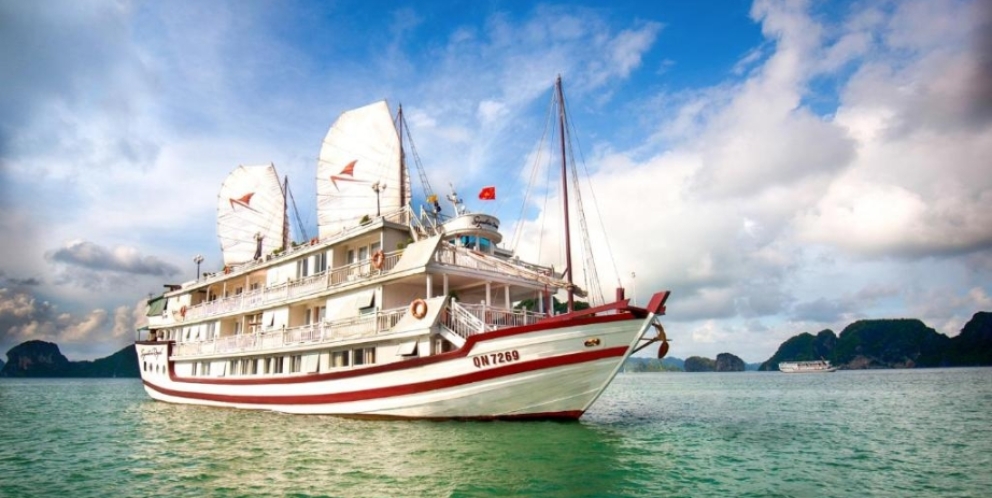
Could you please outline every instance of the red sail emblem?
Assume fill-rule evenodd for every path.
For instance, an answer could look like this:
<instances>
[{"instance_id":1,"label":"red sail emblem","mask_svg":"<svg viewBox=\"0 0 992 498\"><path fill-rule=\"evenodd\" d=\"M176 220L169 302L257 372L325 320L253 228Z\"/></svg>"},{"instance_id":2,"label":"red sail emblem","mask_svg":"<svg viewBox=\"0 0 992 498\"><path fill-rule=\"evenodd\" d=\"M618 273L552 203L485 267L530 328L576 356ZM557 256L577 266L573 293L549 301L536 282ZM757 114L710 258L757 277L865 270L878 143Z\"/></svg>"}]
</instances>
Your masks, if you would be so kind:
<instances>
[{"instance_id":1,"label":"red sail emblem","mask_svg":"<svg viewBox=\"0 0 992 498\"><path fill-rule=\"evenodd\" d=\"M232 210L235 204L238 204L250 208L250 201L254 194L254 192L250 192L241 197L236 199L232 198L229 199Z\"/></svg>"},{"instance_id":2,"label":"red sail emblem","mask_svg":"<svg viewBox=\"0 0 992 498\"><path fill-rule=\"evenodd\" d=\"M354 178L354 170L357 160L353 160L345 166L339 175L331 175L330 179L336 190L338 189L337 181L343 181L365 183L369 183L366 181Z\"/></svg>"}]
</instances>

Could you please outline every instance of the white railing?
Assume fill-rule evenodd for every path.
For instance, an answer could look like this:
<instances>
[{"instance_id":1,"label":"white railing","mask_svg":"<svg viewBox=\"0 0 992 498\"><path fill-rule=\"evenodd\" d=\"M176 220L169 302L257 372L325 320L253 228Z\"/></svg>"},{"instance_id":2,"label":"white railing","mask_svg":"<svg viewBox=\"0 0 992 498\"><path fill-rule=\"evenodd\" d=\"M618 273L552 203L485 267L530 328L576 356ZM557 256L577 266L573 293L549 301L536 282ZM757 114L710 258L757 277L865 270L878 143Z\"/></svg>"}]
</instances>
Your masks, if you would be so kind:
<instances>
[{"instance_id":1,"label":"white railing","mask_svg":"<svg viewBox=\"0 0 992 498\"><path fill-rule=\"evenodd\" d=\"M260 259L247 262L239 265L229 266L224 270L213 272L207 272L203 273L204 282L225 280L230 274L235 272L240 273L263 264L281 259L287 259L296 253L317 245L333 244L337 241L348 238L351 234L364 231L371 222L363 224L346 228L333 236L322 241L316 237L309 242L305 242L294 245L279 253L266 255ZM398 210L381 216L384 221L405 225L409 225L414 217L411 210L407 205Z\"/></svg>"},{"instance_id":2,"label":"white railing","mask_svg":"<svg viewBox=\"0 0 992 498\"><path fill-rule=\"evenodd\" d=\"M510 309L482 304L459 304L457 305L479 320L485 323L488 330L494 330L509 327L528 325L536 323L547 316L547 314L532 311L524 309Z\"/></svg>"},{"instance_id":3,"label":"white railing","mask_svg":"<svg viewBox=\"0 0 992 498\"><path fill-rule=\"evenodd\" d=\"M176 345L175 356L184 356L220 353L232 353L268 350L291 345L329 343L358 337L375 335L392 329L403 315L407 312L407 308L403 307L339 320L257 333L222 337L203 341L181 343Z\"/></svg>"},{"instance_id":4,"label":"white railing","mask_svg":"<svg viewBox=\"0 0 992 498\"><path fill-rule=\"evenodd\" d=\"M472 335L488 331L497 330L502 328L534 324L548 315L545 314L524 310L507 309L479 304L475 305L465 304L452 300L449 304L450 313L444 314L442 320L443 325L463 338L467 338Z\"/></svg>"},{"instance_id":5,"label":"white railing","mask_svg":"<svg viewBox=\"0 0 992 498\"><path fill-rule=\"evenodd\" d=\"M465 339L472 335L487 331L487 325L480 319L460 305L457 301L452 299L449 303L449 307L450 313L444 314L442 322L449 329Z\"/></svg>"},{"instance_id":6,"label":"white railing","mask_svg":"<svg viewBox=\"0 0 992 498\"><path fill-rule=\"evenodd\" d=\"M475 253L468 249L455 247L445 242L439 246L434 256L434 261L439 264L455 266L489 272L521 278L536 279L553 283L551 277L552 272L548 269L525 263L504 261L494 256Z\"/></svg>"},{"instance_id":7,"label":"white railing","mask_svg":"<svg viewBox=\"0 0 992 498\"><path fill-rule=\"evenodd\" d=\"M354 338L373 336L391 330L408 311L407 306L359 316L283 329L215 338L203 341L178 343L175 352L175 356L186 356L271 350L291 345L331 343ZM547 316L543 313L489 306L482 304L463 304L451 299L446 312L441 313L441 324L465 339L472 335L514 326L530 325Z\"/></svg>"},{"instance_id":8,"label":"white railing","mask_svg":"<svg viewBox=\"0 0 992 498\"><path fill-rule=\"evenodd\" d=\"M304 298L362 279L387 273L394 268L402 255L402 250L386 254L381 270L374 268L370 261L358 262L326 272L305 277L282 284L202 303L187 308L184 320L188 321L216 315L239 312L259 307L263 304Z\"/></svg>"},{"instance_id":9,"label":"white railing","mask_svg":"<svg viewBox=\"0 0 992 498\"><path fill-rule=\"evenodd\" d=\"M197 304L187 309L184 321L190 321L206 317L239 312L257 308L264 304L305 298L335 288L375 276L386 274L394 268L402 256L402 250L385 254L382 269L377 269L368 261L357 262L322 273L305 277L285 283L237 295ZM547 271L526 268L489 256L477 256L448 244L442 244L435 253L434 260L439 264L456 266L522 278L546 280L550 278Z\"/></svg>"}]
</instances>

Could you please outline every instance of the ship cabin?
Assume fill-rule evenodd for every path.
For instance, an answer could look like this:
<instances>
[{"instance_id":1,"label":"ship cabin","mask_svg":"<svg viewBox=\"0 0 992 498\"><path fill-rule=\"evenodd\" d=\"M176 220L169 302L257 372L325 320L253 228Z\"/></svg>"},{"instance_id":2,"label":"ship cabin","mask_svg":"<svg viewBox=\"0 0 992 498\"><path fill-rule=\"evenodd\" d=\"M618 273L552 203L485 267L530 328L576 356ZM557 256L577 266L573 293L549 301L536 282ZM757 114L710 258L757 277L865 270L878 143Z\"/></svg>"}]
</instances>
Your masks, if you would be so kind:
<instances>
[{"instance_id":1,"label":"ship cabin","mask_svg":"<svg viewBox=\"0 0 992 498\"><path fill-rule=\"evenodd\" d=\"M303 375L359 368L445 353L461 347L471 335L513 326L532 324L544 317L549 295L562 285L549 268L523 263L500 245L499 219L485 214L462 213L442 223L411 216L408 208L389 216L370 218L325 239L315 238L241 265L234 265L200 275L197 280L169 287L162 296L149 300L148 340L169 342L170 373L180 377L226 377ZM536 309L515 309L522 300L536 302Z\"/></svg>"}]
</instances>

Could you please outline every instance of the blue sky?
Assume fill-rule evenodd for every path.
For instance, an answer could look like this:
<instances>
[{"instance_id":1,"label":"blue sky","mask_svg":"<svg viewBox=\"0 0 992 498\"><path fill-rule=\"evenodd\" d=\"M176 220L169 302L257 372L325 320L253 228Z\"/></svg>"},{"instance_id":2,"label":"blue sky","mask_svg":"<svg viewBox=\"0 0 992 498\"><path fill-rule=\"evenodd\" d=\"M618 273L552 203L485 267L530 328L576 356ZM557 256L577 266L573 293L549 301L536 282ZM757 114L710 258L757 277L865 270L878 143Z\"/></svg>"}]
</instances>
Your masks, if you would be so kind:
<instances>
[{"instance_id":1,"label":"blue sky","mask_svg":"<svg viewBox=\"0 0 992 498\"><path fill-rule=\"evenodd\" d=\"M992 17L986 3L965 1L839 2L784 1L552 3L496 2L144 2L0 0L0 231L0 353L29 338L56 341L72 360L106 355L127 344L142 319L144 298L167 284L193 279L195 254L204 254L207 271L220 263L215 221L217 191L226 174L239 165L272 163L289 178L305 223L314 224L314 171L322 137L340 112L384 98L404 107L419 154L436 190L452 181L467 198L485 184L498 186L498 204L469 203L474 210L498 209L507 239L520 227L519 251L560 267L555 239L537 237L544 200L533 201L518 221L522 194L555 77L561 75L602 220L590 220L595 250L608 238L614 260L598 259L604 289L622 283L644 300L653 289L672 289L667 326L674 356L736 354L750 362L765 361L783 340L799 332L841 328L859 318L913 317L954 336L975 311L992 310L992 162Z\"/></svg>"}]
</instances>

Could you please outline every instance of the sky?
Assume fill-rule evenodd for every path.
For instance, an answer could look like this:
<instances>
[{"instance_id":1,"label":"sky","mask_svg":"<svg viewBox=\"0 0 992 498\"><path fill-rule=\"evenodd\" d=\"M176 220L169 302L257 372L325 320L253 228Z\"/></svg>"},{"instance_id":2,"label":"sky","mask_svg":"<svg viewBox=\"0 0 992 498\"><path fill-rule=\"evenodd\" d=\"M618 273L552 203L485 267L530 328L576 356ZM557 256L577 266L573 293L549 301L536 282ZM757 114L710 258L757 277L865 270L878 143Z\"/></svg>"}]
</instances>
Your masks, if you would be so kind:
<instances>
[{"instance_id":1,"label":"sky","mask_svg":"<svg viewBox=\"0 0 992 498\"><path fill-rule=\"evenodd\" d=\"M941 333L954 337L975 312L992 310L992 8L987 2L929 0L825 2L784 1L444 2L358 2L0 0L0 354L31 338L54 341L72 361L106 356L133 341L149 295L195 277L194 255L204 255L203 272L221 267L216 228L216 195L226 175L239 165L273 164L289 181L304 226L315 231L315 165L322 139L339 113L379 100L402 106L429 182L443 195L453 183L472 209L499 215L507 241L524 257L563 268L557 241L544 234L558 194L551 179L538 172L534 195L525 196L541 142L552 86L561 74L578 150L589 236L604 293L621 284L642 305L655 290L672 290L665 322L673 357L736 355L748 362L766 361L783 341L800 332L836 331L859 319L918 318ZM485 185L497 186L498 201L479 202L473 194Z\"/></svg>"}]
</instances>

